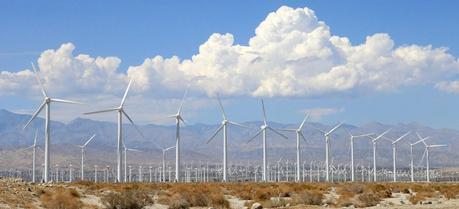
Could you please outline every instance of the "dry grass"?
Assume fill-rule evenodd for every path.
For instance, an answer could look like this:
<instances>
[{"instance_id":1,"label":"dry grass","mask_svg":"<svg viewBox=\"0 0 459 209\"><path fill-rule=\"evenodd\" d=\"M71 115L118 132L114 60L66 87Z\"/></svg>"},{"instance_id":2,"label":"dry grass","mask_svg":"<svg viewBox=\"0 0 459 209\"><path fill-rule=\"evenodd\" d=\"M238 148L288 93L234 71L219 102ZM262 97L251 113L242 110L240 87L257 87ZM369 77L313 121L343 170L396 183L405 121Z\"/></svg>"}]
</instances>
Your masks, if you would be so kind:
<instances>
[{"instance_id":1,"label":"dry grass","mask_svg":"<svg viewBox=\"0 0 459 209\"><path fill-rule=\"evenodd\" d=\"M294 203L298 204L311 205L321 205L324 197L323 193L319 192L320 191L309 190L305 190L299 193L300 194L295 195L294 199Z\"/></svg>"},{"instance_id":2,"label":"dry grass","mask_svg":"<svg viewBox=\"0 0 459 209\"><path fill-rule=\"evenodd\" d=\"M57 187L54 191L44 191L43 189L43 192L40 197L41 202L43 206L43 207L51 209L77 209L82 207L82 203L80 200L80 195L75 189L69 188L71 189L66 189L61 187Z\"/></svg>"},{"instance_id":3,"label":"dry grass","mask_svg":"<svg viewBox=\"0 0 459 209\"><path fill-rule=\"evenodd\" d=\"M130 189L132 190L124 190L120 192L110 192L102 197L102 201L104 206L109 209L139 209L143 208L143 207L154 203L153 199L149 193L143 190L136 190Z\"/></svg>"}]
</instances>

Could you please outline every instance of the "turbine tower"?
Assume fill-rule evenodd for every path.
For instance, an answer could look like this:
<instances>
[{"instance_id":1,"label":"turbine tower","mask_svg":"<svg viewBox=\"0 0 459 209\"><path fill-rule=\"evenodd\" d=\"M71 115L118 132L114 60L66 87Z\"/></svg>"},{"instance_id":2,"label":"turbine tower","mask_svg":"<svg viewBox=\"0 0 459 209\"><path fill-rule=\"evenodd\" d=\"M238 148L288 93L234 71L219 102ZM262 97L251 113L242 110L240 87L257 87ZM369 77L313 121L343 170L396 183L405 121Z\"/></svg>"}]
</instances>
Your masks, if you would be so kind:
<instances>
[{"instance_id":1,"label":"turbine tower","mask_svg":"<svg viewBox=\"0 0 459 209\"><path fill-rule=\"evenodd\" d=\"M118 125L117 138L117 172L116 181L118 182L122 182L122 124L123 126L122 121L123 115L125 116L136 129L143 138L143 134L127 113L125 112L124 107L124 106L126 99L128 93L133 80L131 79L127 87L123 97L121 103L118 107L108 109L97 111L85 113L83 113L87 115L91 114L95 114L109 112L117 112L118 118L118 122L117 127Z\"/></svg>"},{"instance_id":2,"label":"turbine tower","mask_svg":"<svg viewBox=\"0 0 459 209\"><path fill-rule=\"evenodd\" d=\"M391 130L390 128L375 138L371 137L373 146L373 179L375 183L377 180L377 176L376 159L376 142L380 139Z\"/></svg>"},{"instance_id":3,"label":"turbine tower","mask_svg":"<svg viewBox=\"0 0 459 209\"><path fill-rule=\"evenodd\" d=\"M38 129L36 129L35 134L34 141L33 145L30 146L24 149L24 151L32 148L32 182L35 183L36 181L36 174L35 176L36 170L36 151L37 145Z\"/></svg>"},{"instance_id":4,"label":"turbine tower","mask_svg":"<svg viewBox=\"0 0 459 209\"><path fill-rule=\"evenodd\" d=\"M351 160L351 181L353 182L355 179L354 162L354 139L355 139L363 137L368 137L374 135L373 133L357 135L352 135L348 130L348 134L350 135L350 142Z\"/></svg>"},{"instance_id":5,"label":"turbine tower","mask_svg":"<svg viewBox=\"0 0 459 209\"><path fill-rule=\"evenodd\" d=\"M302 132L304 125L308 119L309 118L309 114L306 114L302 122L298 128L296 129L281 129L284 131L295 132L296 134L296 173L295 180L296 182L300 182L300 166L301 162L300 149L301 147L300 142L300 138L302 138L306 143L306 140Z\"/></svg>"},{"instance_id":6,"label":"turbine tower","mask_svg":"<svg viewBox=\"0 0 459 209\"><path fill-rule=\"evenodd\" d=\"M262 181L266 182L267 180L267 151L266 136L267 130L270 130L280 136L286 139L289 138L272 128L267 124L267 120L266 115L264 103L263 99L261 99L263 114L263 118L264 122L260 129L247 143L251 142L254 139L261 133L262 133L262 137L263 155L263 168Z\"/></svg>"},{"instance_id":7,"label":"turbine tower","mask_svg":"<svg viewBox=\"0 0 459 209\"><path fill-rule=\"evenodd\" d=\"M81 179L83 182L84 178L84 165L85 149L86 147L92 140L96 135L97 134L93 134L83 145L79 145L79 146L81 150Z\"/></svg>"},{"instance_id":8,"label":"turbine tower","mask_svg":"<svg viewBox=\"0 0 459 209\"><path fill-rule=\"evenodd\" d=\"M420 134L416 132L416 134L419 139L419 140L414 143L411 143L410 146L410 170L411 182L414 182L414 167L413 150L413 146L419 143L420 143L425 140L429 139L431 137L426 137L424 138L419 135Z\"/></svg>"},{"instance_id":9,"label":"turbine tower","mask_svg":"<svg viewBox=\"0 0 459 209\"><path fill-rule=\"evenodd\" d=\"M396 176L396 146L397 142L398 142L407 136L412 132L410 131L409 131L397 139L392 141L392 140L385 137L387 139L391 142L392 146L393 162L393 182L395 182L397 181Z\"/></svg>"},{"instance_id":10,"label":"turbine tower","mask_svg":"<svg viewBox=\"0 0 459 209\"><path fill-rule=\"evenodd\" d=\"M322 133L324 135L326 144L325 149L325 162L326 166L325 170L326 174L326 181L328 182L330 178L330 171L329 173L330 165L329 161L330 155L330 134L332 133L341 126L345 122L342 122L340 123L331 129L327 132L324 131L320 129L313 127L315 129Z\"/></svg>"},{"instance_id":11,"label":"turbine tower","mask_svg":"<svg viewBox=\"0 0 459 209\"><path fill-rule=\"evenodd\" d=\"M45 110L45 140L44 173L43 180L47 183L50 179L49 180L50 160L50 121L51 123L50 114L51 116L50 109L51 103L55 102L58 103L78 104L82 104L83 103L68 100L52 98L49 97L40 79L37 71L33 63L32 62L32 67L35 73L35 76L38 82L42 92L44 99L42 103L36 110L29 121L26 124L23 129L25 129L37 116L44 108Z\"/></svg>"},{"instance_id":12,"label":"turbine tower","mask_svg":"<svg viewBox=\"0 0 459 209\"><path fill-rule=\"evenodd\" d=\"M429 182L430 182L430 167L429 152L430 148L446 147L448 145L443 144L439 145L429 145L424 141L426 140L422 140L422 142L425 146L425 150L426 162L426 181Z\"/></svg>"},{"instance_id":13,"label":"turbine tower","mask_svg":"<svg viewBox=\"0 0 459 209\"><path fill-rule=\"evenodd\" d=\"M182 109L185 97L186 97L188 90L188 88L187 88L184 94L180 105L176 114L174 115L169 116L169 118L175 118L176 122L176 144L175 146L176 150L175 177L174 181L177 182L180 180L180 153L181 149L180 144L180 124L182 121L185 125L186 123L181 114Z\"/></svg>"},{"instance_id":14,"label":"turbine tower","mask_svg":"<svg viewBox=\"0 0 459 209\"><path fill-rule=\"evenodd\" d=\"M223 182L227 182L227 128L228 124L244 128L250 128L248 127L243 125L232 121L229 121L226 116L223 106L219 97L217 97L220 108L222 114L223 120L221 121L221 125L215 130L211 137L207 140L207 144L214 139L217 134L222 130L223 130L223 164L222 162L223 168L223 174L222 178Z\"/></svg>"}]
</instances>

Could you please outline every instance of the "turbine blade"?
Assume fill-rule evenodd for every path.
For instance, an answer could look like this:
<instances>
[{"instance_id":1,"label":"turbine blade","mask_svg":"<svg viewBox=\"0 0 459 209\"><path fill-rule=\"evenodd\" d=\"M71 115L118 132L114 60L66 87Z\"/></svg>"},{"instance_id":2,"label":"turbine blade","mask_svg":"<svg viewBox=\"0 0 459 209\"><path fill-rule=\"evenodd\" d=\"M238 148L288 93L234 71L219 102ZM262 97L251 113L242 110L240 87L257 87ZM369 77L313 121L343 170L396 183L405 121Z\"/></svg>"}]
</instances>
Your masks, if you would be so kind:
<instances>
[{"instance_id":1,"label":"turbine blade","mask_svg":"<svg viewBox=\"0 0 459 209\"><path fill-rule=\"evenodd\" d=\"M307 142L307 141L305 137L302 132L299 132L299 133L301 137L304 141L306 144Z\"/></svg>"},{"instance_id":2,"label":"turbine blade","mask_svg":"<svg viewBox=\"0 0 459 209\"><path fill-rule=\"evenodd\" d=\"M143 152L143 151L136 149L130 148L126 149L129 151L139 152Z\"/></svg>"},{"instance_id":3,"label":"turbine blade","mask_svg":"<svg viewBox=\"0 0 459 209\"><path fill-rule=\"evenodd\" d=\"M183 122L181 123L183 123L187 126L189 126L188 122L185 120L180 116L179 120Z\"/></svg>"},{"instance_id":4,"label":"turbine blade","mask_svg":"<svg viewBox=\"0 0 459 209\"><path fill-rule=\"evenodd\" d=\"M44 97L48 97L47 94L47 93L39 77L38 72L35 67L34 63L32 61L31 65L32 63L32 67L35 73L36 80L37 80L41 89L42 93Z\"/></svg>"},{"instance_id":5,"label":"turbine blade","mask_svg":"<svg viewBox=\"0 0 459 209\"><path fill-rule=\"evenodd\" d=\"M34 147L32 144L31 146L30 146L26 148L22 149L22 151L25 151Z\"/></svg>"},{"instance_id":6,"label":"turbine blade","mask_svg":"<svg viewBox=\"0 0 459 209\"><path fill-rule=\"evenodd\" d=\"M375 141L376 141L382 137L386 134L392 129L390 128L388 129L384 132L372 140Z\"/></svg>"},{"instance_id":7,"label":"turbine blade","mask_svg":"<svg viewBox=\"0 0 459 209\"><path fill-rule=\"evenodd\" d=\"M211 136L212 137L209 137L206 143L207 144L211 141L213 140L211 139L215 139L214 138L219 132L223 127L224 125L223 124L219 126L214 132Z\"/></svg>"},{"instance_id":8,"label":"turbine blade","mask_svg":"<svg viewBox=\"0 0 459 209\"><path fill-rule=\"evenodd\" d=\"M309 113L307 113L304 118L301 124L298 129L298 130L302 130L303 127L305 123L309 118Z\"/></svg>"},{"instance_id":9,"label":"turbine blade","mask_svg":"<svg viewBox=\"0 0 459 209\"><path fill-rule=\"evenodd\" d=\"M132 78L129 82L129 83L126 89L121 102L120 107L124 107L123 106L126 100L127 95L129 91L131 85L133 81L133 80Z\"/></svg>"},{"instance_id":10,"label":"turbine blade","mask_svg":"<svg viewBox=\"0 0 459 209\"><path fill-rule=\"evenodd\" d=\"M267 128L269 129L280 136L286 139L287 139L289 138L276 130L270 127Z\"/></svg>"},{"instance_id":11,"label":"turbine blade","mask_svg":"<svg viewBox=\"0 0 459 209\"><path fill-rule=\"evenodd\" d=\"M411 133L411 131L409 131L394 141L393 144L397 143L399 141Z\"/></svg>"},{"instance_id":12,"label":"turbine blade","mask_svg":"<svg viewBox=\"0 0 459 209\"><path fill-rule=\"evenodd\" d=\"M23 128L24 130L32 121L32 120L36 118L38 114L39 114L46 104L46 101L44 101L37 109L34 113L31 118L25 125Z\"/></svg>"},{"instance_id":13,"label":"turbine blade","mask_svg":"<svg viewBox=\"0 0 459 209\"><path fill-rule=\"evenodd\" d=\"M123 109L122 112L130 122L135 128L142 137L143 138L145 138L143 134L139 128L129 116Z\"/></svg>"},{"instance_id":14,"label":"turbine blade","mask_svg":"<svg viewBox=\"0 0 459 209\"><path fill-rule=\"evenodd\" d=\"M104 110L90 112L82 113L86 115L92 114L95 114L108 112L117 111L120 109L118 108L113 108Z\"/></svg>"},{"instance_id":15,"label":"turbine blade","mask_svg":"<svg viewBox=\"0 0 459 209\"><path fill-rule=\"evenodd\" d=\"M167 151L176 147L174 146L170 147L167 148L163 150L166 151Z\"/></svg>"},{"instance_id":16,"label":"turbine blade","mask_svg":"<svg viewBox=\"0 0 459 209\"><path fill-rule=\"evenodd\" d=\"M295 132L298 130L296 129L277 129L281 131L291 132Z\"/></svg>"},{"instance_id":17,"label":"turbine blade","mask_svg":"<svg viewBox=\"0 0 459 209\"><path fill-rule=\"evenodd\" d=\"M445 147L448 145L444 144L440 144L442 145L429 145L430 148L441 147Z\"/></svg>"},{"instance_id":18,"label":"turbine blade","mask_svg":"<svg viewBox=\"0 0 459 209\"><path fill-rule=\"evenodd\" d=\"M419 133L417 131L416 134L419 139L423 139Z\"/></svg>"},{"instance_id":19,"label":"turbine blade","mask_svg":"<svg viewBox=\"0 0 459 209\"><path fill-rule=\"evenodd\" d=\"M426 154L427 148L425 148L422 156L419 162L417 167L419 167L419 164L422 163L423 159L424 160Z\"/></svg>"},{"instance_id":20,"label":"turbine blade","mask_svg":"<svg viewBox=\"0 0 459 209\"><path fill-rule=\"evenodd\" d=\"M221 100L219 96L217 96L218 101L220 108L220 109L222 113L223 119L226 120L227 120L226 114L223 107Z\"/></svg>"},{"instance_id":21,"label":"turbine blade","mask_svg":"<svg viewBox=\"0 0 459 209\"><path fill-rule=\"evenodd\" d=\"M54 102L62 103L75 104L84 104L84 103L73 101L61 99L56 99L52 98L51 101Z\"/></svg>"},{"instance_id":22,"label":"turbine blade","mask_svg":"<svg viewBox=\"0 0 459 209\"><path fill-rule=\"evenodd\" d=\"M233 125L241 127L242 128L253 129L255 128L251 127L238 123L230 121L228 121L228 123Z\"/></svg>"},{"instance_id":23,"label":"turbine blade","mask_svg":"<svg viewBox=\"0 0 459 209\"><path fill-rule=\"evenodd\" d=\"M181 101L181 103L178 110L177 115L181 115L179 114L181 113L184 102L185 99L189 89L189 85L187 88L188 89L186 89Z\"/></svg>"},{"instance_id":24,"label":"turbine blade","mask_svg":"<svg viewBox=\"0 0 459 209\"><path fill-rule=\"evenodd\" d=\"M344 122L342 122L340 123L334 127L328 132L325 134L327 135L331 134L333 132L337 129L342 125L343 125Z\"/></svg>"},{"instance_id":25,"label":"turbine blade","mask_svg":"<svg viewBox=\"0 0 459 209\"><path fill-rule=\"evenodd\" d=\"M326 133L326 132L320 129L313 126L311 126L312 128L320 132L325 135Z\"/></svg>"},{"instance_id":26,"label":"turbine blade","mask_svg":"<svg viewBox=\"0 0 459 209\"><path fill-rule=\"evenodd\" d=\"M86 147L92 140L96 135L97 134L93 134L90 138L91 139L89 139L84 143L83 147Z\"/></svg>"},{"instance_id":27,"label":"turbine blade","mask_svg":"<svg viewBox=\"0 0 459 209\"><path fill-rule=\"evenodd\" d=\"M259 135L264 129L260 129L256 134L247 141L247 143L249 143Z\"/></svg>"},{"instance_id":28,"label":"turbine blade","mask_svg":"<svg viewBox=\"0 0 459 209\"><path fill-rule=\"evenodd\" d=\"M38 129L36 129L34 138L34 142L33 146L36 146L38 135Z\"/></svg>"},{"instance_id":29,"label":"turbine blade","mask_svg":"<svg viewBox=\"0 0 459 209\"><path fill-rule=\"evenodd\" d=\"M266 126L267 125L267 121L265 107L263 99L261 99L263 113L264 125Z\"/></svg>"}]
</instances>

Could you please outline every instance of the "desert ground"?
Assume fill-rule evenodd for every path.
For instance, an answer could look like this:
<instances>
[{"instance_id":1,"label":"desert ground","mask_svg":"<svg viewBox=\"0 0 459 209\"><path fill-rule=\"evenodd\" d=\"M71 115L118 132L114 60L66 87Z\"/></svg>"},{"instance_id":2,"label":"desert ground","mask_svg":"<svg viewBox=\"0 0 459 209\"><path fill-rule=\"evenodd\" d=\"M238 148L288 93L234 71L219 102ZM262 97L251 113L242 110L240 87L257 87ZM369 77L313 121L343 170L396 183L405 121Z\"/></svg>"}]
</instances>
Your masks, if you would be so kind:
<instances>
[{"instance_id":1,"label":"desert ground","mask_svg":"<svg viewBox=\"0 0 459 209\"><path fill-rule=\"evenodd\" d=\"M93 208L146 208L151 209L222 208L258 208L312 208L388 208L392 209L417 208L455 209L459 207L459 184L447 183L173 183L126 183L118 184L85 182L36 184L25 182L20 179L12 178L0 178L0 208L47 208L54 209Z\"/></svg>"}]
</instances>

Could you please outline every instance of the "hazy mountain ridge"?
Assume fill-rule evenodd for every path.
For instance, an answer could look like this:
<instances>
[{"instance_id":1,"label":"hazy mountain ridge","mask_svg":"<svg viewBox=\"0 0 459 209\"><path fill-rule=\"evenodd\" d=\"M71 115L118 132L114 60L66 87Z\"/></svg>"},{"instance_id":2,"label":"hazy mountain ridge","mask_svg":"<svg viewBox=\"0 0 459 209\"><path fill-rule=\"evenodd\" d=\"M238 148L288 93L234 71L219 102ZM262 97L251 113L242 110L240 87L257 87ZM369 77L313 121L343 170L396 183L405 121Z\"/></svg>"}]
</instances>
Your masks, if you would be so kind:
<instances>
[{"instance_id":1,"label":"hazy mountain ridge","mask_svg":"<svg viewBox=\"0 0 459 209\"><path fill-rule=\"evenodd\" d=\"M381 133L388 128L392 129L387 136L392 139L397 138L410 130L414 131L411 135L397 146L398 166L408 166L409 143L417 140L414 132L418 132L423 136L430 136L429 144L448 144L450 147L431 150L431 164L435 166L444 165L455 166L459 165L455 160L459 155L455 152L459 147L459 131L451 129L435 129L416 123L389 125L373 122L357 126L345 124L331 136L331 152L335 163L349 163L349 138L348 131L354 134L365 133ZM116 141L117 127L116 123L97 121L81 118L77 118L66 124L59 122L52 122L51 137L54 163L79 163L79 148L71 145L81 144L94 133L98 135L88 147L87 156L88 163L111 163L114 159ZM30 165L30 152L24 152L19 150L33 144L34 129L38 129L39 145L43 145L43 133L44 121L41 117L34 121L23 131L23 125L30 119L30 115L18 114L4 110L0 110L0 155L5 155L0 162L0 166L11 166L12 161L21 166ZM166 126L151 124L139 126L145 138L141 137L131 125L125 124L123 132L128 147L142 149L144 153L133 153L128 155L131 162L146 164L159 162L160 152L156 145L166 147L175 145L175 126ZM217 135L211 143L205 144L208 138L220 124L211 125L205 124L195 124L181 127L181 132L184 161L212 161L219 162L222 157L222 139L221 134ZM228 127L228 135L229 157L231 162L261 161L261 135L248 144L247 142L257 131L262 122L258 121L242 123L254 129L244 129L232 126ZM304 161L317 160L323 161L324 155L324 136L311 126L325 130L332 126L318 123L308 123L304 130L307 143L302 140L302 155ZM271 132L268 132L268 157L272 160L282 157L292 162L295 158L296 136L292 133L282 132L290 138L286 139L282 138ZM371 145L367 139L357 139L355 145L355 151L356 163L367 165L372 162L372 152ZM382 139L377 145L378 165L385 166L391 166L392 158L392 152L389 140ZM284 124L272 122L271 126L275 128L296 128L299 124ZM421 144L415 148L416 165L422 155L424 148ZM174 152L172 149L167 156L170 161L174 158Z\"/></svg>"}]
</instances>

